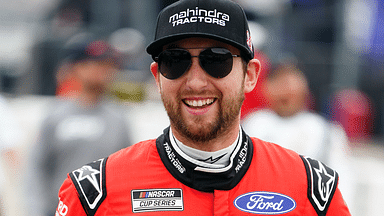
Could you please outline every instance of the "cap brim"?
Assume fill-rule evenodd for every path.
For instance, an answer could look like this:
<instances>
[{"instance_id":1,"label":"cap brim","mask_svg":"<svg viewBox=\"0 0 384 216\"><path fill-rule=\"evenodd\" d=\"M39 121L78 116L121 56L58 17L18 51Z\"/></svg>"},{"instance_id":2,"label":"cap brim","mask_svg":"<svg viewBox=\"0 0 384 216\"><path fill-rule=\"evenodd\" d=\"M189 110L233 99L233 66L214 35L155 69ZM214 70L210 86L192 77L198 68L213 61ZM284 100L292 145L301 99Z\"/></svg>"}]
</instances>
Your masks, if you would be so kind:
<instances>
[{"instance_id":1,"label":"cap brim","mask_svg":"<svg viewBox=\"0 0 384 216\"><path fill-rule=\"evenodd\" d=\"M249 50L249 49L245 47L241 44L229 39L215 35L206 33L194 32L187 32L183 33L175 34L174 35L166 37L161 38L151 43L146 49L147 53L151 54L153 59L159 55L163 48L163 46L176 41L187 38L197 37L208 38L216 40L227 43L237 48L246 55L249 59L253 59L253 55Z\"/></svg>"}]
</instances>

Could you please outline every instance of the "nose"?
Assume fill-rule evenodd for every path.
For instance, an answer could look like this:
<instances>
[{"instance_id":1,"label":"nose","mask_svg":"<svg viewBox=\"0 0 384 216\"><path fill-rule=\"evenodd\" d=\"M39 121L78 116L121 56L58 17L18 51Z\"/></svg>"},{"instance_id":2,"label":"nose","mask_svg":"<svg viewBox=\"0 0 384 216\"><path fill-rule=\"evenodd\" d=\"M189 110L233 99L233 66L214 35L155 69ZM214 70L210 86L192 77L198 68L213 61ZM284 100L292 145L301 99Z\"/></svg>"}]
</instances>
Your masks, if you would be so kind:
<instances>
[{"instance_id":1,"label":"nose","mask_svg":"<svg viewBox=\"0 0 384 216\"><path fill-rule=\"evenodd\" d=\"M186 77L187 75L187 79L186 83L187 87L193 90L201 90L205 88L207 86L208 82L208 77L206 76L209 76L200 65L198 57L195 57L195 56L191 58L191 65L187 72Z\"/></svg>"}]
</instances>

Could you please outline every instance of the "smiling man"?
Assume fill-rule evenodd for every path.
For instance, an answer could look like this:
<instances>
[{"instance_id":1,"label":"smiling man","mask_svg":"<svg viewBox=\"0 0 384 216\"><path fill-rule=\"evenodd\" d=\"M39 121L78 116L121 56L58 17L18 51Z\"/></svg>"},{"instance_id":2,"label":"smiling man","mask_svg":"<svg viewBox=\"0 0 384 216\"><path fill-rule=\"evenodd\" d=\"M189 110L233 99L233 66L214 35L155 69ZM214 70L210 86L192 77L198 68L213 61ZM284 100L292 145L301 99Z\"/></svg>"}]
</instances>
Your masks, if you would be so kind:
<instances>
[{"instance_id":1,"label":"smiling man","mask_svg":"<svg viewBox=\"0 0 384 216\"><path fill-rule=\"evenodd\" d=\"M233 143L238 135L240 122L238 117L242 103L244 99L244 92L249 92L255 86L257 78L259 66L258 60L254 59L249 61L249 72L245 71L247 62L240 57L240 51L233 46L212 39L202 38L188 38L167 45L159 56L158 62L154 62L151 66L151 70L159 87L163 102L172 123L171 128L176 137L185 145L198 149L206 151L216 151L226 147ZM200 58L209 55L213 58L216 53L224 58L228 55L232 64L232 69L225 77L217 78L205 72L201 65L197 56L202 55ZM163 62L165 53L174 59L173 55L179 55L180 51L185 53L189 59L186 65L189 72L177 71L175 72L181 76L175 79L170 79L160 74L167 69L167 63ZM218 64L217 68L210 66L215 73L218 70L223 71ZM213 61L214 59L200 59L200 61ZM211 63L201 63L204 64L213 64ZM189 57L189 55L197 57Z\"/></svg>"},{"instance_id":2,"label":"smiling man","mask_svg":"<svg viewBox=\"0 0 384 216\"><path fill-rule=\"evenodd\" d=\"M166 110L170 119L170 126L155 140L143 141L109 156L84 166L70 173L60 189L57 215L129 215L139 213L143 215L247 215L253 214L266 215L318 215L345 216L350 214L337 187L338 181L338 173L318 161L256 138L249 137L240 127L240 110L245 95L255 87L260 70L260 62L254 56L251 38L243 9L237 4L228 0L180 0L161 11L158 17L155 39L146 49L155 61L151 64L150 69L155 79Z\"/></svg>"}]
</instances>

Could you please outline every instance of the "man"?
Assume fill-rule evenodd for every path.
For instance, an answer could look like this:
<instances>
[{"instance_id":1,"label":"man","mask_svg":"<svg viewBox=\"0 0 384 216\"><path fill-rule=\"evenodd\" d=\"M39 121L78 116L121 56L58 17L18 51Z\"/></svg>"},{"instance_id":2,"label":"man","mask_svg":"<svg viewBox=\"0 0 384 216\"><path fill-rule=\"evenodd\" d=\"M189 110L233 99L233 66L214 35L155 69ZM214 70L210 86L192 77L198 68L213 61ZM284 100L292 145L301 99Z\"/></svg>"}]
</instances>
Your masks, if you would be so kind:
<instances>
[{"instance_id":1,"label":"man","mask_svg":"<svg viewBox=\"0 0 384 216\"><path fill-rule=\"evenodd\" d=\"M132 144L130 138L128 126L123 111L106 100L109 85L113 82L113 78L118 69L118 58L110 45L103 40L99 40L92 36L82 34L71 39L65 47L67 63L65 69L61 74L63 78L60 86L68 86L61 88L60 97L55 98L45 119L42 124L40 132L40 138L36 146L31 150L30 160L27 164L28 168L27 180L28 188L27 204L30 206L29 215L54 215L54 210L51 206L57 204L57 193L67 173L89 162L109 155Z\"/></svg>"},{"instance_id":2,"label":"man","mask_svg":"<svg viewBox=\"0 0 384 216\"><path fill-rule=\"evenodd\" d=\"M229 0L181 0L164 9L159 15L157 25L155 40L147 47L147 51L155 60L150 67L158 86L165 107L170 119L170 127L164 130L163 134L155 140L143 141L103 159L96 161L70 173L60 189L57 215L132 215L138 213L142 215L249 215L249 213L265 214L306 215L350 215L337 187L338 176L335 171L314 160L307 158L273 144L264 142L256 138L249 138L240 128L240 108L246 92L250 92L255 87L261 63L253 57L252 44L245 15L240 6Z\"/></svg>"}]
</instances>

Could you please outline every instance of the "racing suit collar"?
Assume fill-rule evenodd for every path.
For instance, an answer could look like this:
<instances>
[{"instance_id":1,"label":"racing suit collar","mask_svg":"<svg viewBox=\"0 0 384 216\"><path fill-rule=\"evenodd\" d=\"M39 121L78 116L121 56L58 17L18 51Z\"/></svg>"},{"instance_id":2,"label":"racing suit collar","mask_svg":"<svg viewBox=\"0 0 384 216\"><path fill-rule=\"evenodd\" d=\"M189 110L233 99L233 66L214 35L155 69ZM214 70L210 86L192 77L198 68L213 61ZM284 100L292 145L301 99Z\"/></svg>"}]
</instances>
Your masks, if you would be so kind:
<instances>
[{"instance_id":1,"label":"racing suit collar","mask_svg":"<svg viewBox=\"0 0 384 216\"><path fill-rule=\"evenodd\" d=\"M215 190L230 190L238 184L250 166L253 154L253 145L250 138L241 129L241 133L238 144L230 157L230 161L229 165L222 168L215 168L204 166L204 163L198 163L198 160L193 160L185 155L176 150L170 138L170 129L168 126L163 133L156 141L157 150L164 165L173 176L182 183L197 190L207 192L212 192Z\"/></svg>"},{"instance_id":2,"label":"racing suit collar","mask_svg":"<svg viewBox=\"0 0 384 216\"><path fill-rule=\"evenodd\" d=\"M201 167L210 168L214 169L227 167L232 161L231 157L235 157L232 153L236 151L240 148L240 144L242 141L241 131L240 129L235 142L228 147L214 152L208 152L196 149L190 147L185 145L174 136L170 127L169 138L173 147L177 153L187 160ZM218 172L220 171L215 171Z\"/></svg>"}]
</instances>

